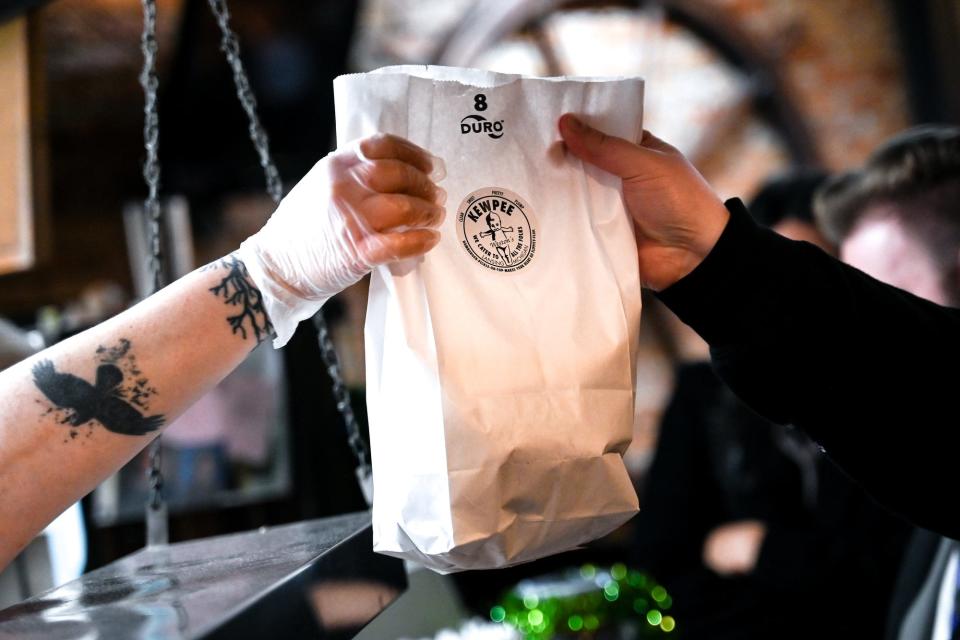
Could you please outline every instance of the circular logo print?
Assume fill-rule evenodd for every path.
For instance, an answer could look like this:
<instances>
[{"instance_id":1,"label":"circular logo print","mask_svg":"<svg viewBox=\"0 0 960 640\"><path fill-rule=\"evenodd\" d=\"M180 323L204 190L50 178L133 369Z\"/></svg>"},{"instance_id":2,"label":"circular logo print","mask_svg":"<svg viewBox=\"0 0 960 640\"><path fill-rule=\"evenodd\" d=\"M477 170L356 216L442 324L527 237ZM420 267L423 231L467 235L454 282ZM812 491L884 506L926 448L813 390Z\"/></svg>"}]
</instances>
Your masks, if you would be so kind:
<instances>
[{"instance_id":1,"label":"circular logo print","mask_svg":"<svg viewBox=\"0 0 960 640\"><path fill-rule=\"evenodd\" d=\"M492 270L502 272L515 272L529 265L534 256L536 247L536 218L528 203L515 193L501 188L485 188L470 193L461 203L457 217L457 229L460 242L469 255L480 264Z\"/></svg>"}]
</instances>

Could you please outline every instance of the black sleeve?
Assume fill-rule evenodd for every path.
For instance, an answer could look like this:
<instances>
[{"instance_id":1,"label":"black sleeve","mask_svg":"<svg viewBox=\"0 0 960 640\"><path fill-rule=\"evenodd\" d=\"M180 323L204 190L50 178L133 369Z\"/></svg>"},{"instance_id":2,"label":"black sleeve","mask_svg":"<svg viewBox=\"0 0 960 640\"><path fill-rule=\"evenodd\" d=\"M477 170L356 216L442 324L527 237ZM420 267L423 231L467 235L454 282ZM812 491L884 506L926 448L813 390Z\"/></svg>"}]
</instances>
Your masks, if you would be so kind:
<instances>
[{"instance_id":1,"label":"black sleeve","mask_svg":"<svg viewBox=\"0 0 960 640\"><path fill-rule=\"evenodd\" d=\"M831 584L830 588L848 594L844 605L851 611L871 612L889 599L907 535L911 529L905 522L874 502L827 459L818 459L818 491L817 500L808 520L791 525L769 523L753 575L762 583L796 592L810 593L820 585ZM876 637L877 633L863 636Z\"/></svg>"},{"instance_id":2,"label":"black sleeve","mask_svg":"<svg viewBox=\"0 0 960 640\"><path fill-rule=\"evenodd\" d=\"M777 423L792 423L806 430L842 468L880 501L917 524L955 538L960 536L960 512L954 508L955 462L960 446L954 401L958 393L955 370L960 360L960 311L939 306L882 283L842 263L809 244L791 241L754 224L738 199L727 202L732 217L713 251L691 274L658 295L662 301L710 343L714 364L724 381L752 408Z\"/></svg>"}]
</instances>

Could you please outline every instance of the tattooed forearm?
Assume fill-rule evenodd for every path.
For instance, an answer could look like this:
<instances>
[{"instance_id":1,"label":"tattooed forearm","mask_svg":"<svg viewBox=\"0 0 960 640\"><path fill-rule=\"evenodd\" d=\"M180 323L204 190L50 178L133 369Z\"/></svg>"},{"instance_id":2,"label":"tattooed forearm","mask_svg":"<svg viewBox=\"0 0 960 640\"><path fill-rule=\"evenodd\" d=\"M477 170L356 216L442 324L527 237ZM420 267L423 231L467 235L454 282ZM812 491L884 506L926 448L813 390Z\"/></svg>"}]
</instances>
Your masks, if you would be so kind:
<instances>
[{"instance_id":1,"label":"tattooed forearm","mask_svg":"<svg viewBox=\"0 0 960 640\"><path fill-rule=\"evenodd\" d=\"M159 429L164 423L164 415L146 415L149 409L149 399L157 393L136 365L136 357L130 353L131 342L122 338L117 345L112 347L100 346L96 351L96 360L100 363L96 371L96 378L93 384L75 375L58 371L49 359L40 360L32 369L34 383L52 405L47 413L60 413L60 423L74 427L98 423L114 433L129 435L142 435ZM71 437L77 434L71 430ZM135 407L143 408L143 413Z\"/></svg>"},{"instance_id":2,"label":"tattooed forearm","mask_svg":"<svg viewBox=\"0 0 960 640\"><path fill-rule=\"evenodd\" d=\"M208 289L217 296L222 298L226 304L236 308L239 313L226 317L233 334L240 333L243 339L247 339L249 329L257 343L269 337L273 332L273 327L266 314L261 294L250 278L244 263L232 254L210 265L204 270L215 267L227 271L219 285Z\"/></svg>"}]
</instances>

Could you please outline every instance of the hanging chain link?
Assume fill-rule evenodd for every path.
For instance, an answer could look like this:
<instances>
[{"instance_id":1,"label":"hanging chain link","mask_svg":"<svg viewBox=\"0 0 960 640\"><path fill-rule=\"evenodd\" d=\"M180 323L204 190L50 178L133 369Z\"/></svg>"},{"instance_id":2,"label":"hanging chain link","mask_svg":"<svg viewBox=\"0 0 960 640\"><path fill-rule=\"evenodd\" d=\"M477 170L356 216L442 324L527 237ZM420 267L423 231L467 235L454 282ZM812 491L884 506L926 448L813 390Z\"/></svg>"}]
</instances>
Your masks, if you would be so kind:
<instances>
[{"instance_id":1,"label":"hanging chain link","mask_svg":"<svg viewBox=\"0 0 960 640\"><path fill-rule=\"evenodd\" d=\"M353 410L348 388L343 378L340 362L329 332L328 327L321 310L312 319L317 330L321 356L332 382L332 389L337 408L343 418L348 434L348 443L357 460L356 474L364 496L368 504L372 504L372 491L371 476L372 472L367 445L361 435L359 426Z\"/></svg>"},{"instance_id":2,"label":"hanging chain link","mask_svg":"<svg viewBox=\"0 0 960 640\"><path fill-rule=\"evenodd\" d=\"M257 103L240 57L240 46L236 35L229 24L230 14L225 0L207 0L221 31L221 48L232 71L238 98L248 117L250 138L257 153L265 175L267 193L275 203L279 203L283 193L282 184L270 151L268 137L260 122L257 110ZM353 409L347 386L343 378L341 365L332 340L328 326L320 310L312 319L318 333L318 339L322 360L332 381L332 389L337 408L343 419L348 435L348 442L357 460L358 465L356 471L364 496L369 504L372 500L372 492L370 483L371 471L367 446L361 434Z\"/></svg>"},{"instance_id":3,"label":"hanging chain link","mask_svg":"<svg viewBox=\"0 0 960 640\"><path fill-rule=\"evenodd\" d=\"M144 62L139 80L145 94L144 115L144 143L146 155L143 174L148 190L144 205L150 253L148 263L152 278L152 294L163 286L161 242L161 221L162 211L159 200L160 166L158 157L159 123L157 104L158 78L156 68L158 50L156 0L142 0L143 14L143 28L141 46ZM274 203L279 203L283 194L282 182L270 152L268 137L259 120L256 101L240 57L240 44L229 24L230 15L225 0L207 0L222 33L221 48L232 71L238 98L248 118L249 134L265 176L267 193ZM348 435L348 442L358 462L356 473L368 505L372 501L371 470L367 446L360 433L338 357L321 311L312 319L317 330L321 356L331 378L337 408L343 418ZM146 513L148 546L168 543L167 509L162 494L163 483L160 440L159 436L150 444L148 478L150 493Z\"/></svg>"},{"instance_id":4,"label":"hanging chain link","mask_svg":"<svg viewBox=\"0 0 960 640\"><path fill-rule=\"evenodd\" d=\"M149 192L144 202L149 250L148 264L152 279L150 295L163 287L163 272L161 246L161 208L159 200L160 166L158 158L159 136L157 102L158 79L156 69L158 48L157 37L157 13L156 0L142 0L143 14L143 30L141 38L141 49L144 61L139 81L145 93L144 116L144 144L146 155L142 172ZM147 505L147 545L167 543L166 508L162 498L163 479L161 468L161 458L160 435L150 444L147 475L149 486L149 497Z\"/></svg>"},{"instance_id":5,"label":"hanging chain link","mask_svg":"<svg viewBox=\"0 0 960 640\"><path fill-rule=\"evenodd\" d=\"M232 71L238 99L247 115L249 123L249 135L257 153L266 178L266 189L268 194L275 203L279 203L283 194L283 189L279 174L270 152L268 137L260 122L257 110L257 103L240 57L240 46L236 35L229 25L230 14L225 0L207 0L221 31L221 48Z\"/></svg>"}]
</instances>

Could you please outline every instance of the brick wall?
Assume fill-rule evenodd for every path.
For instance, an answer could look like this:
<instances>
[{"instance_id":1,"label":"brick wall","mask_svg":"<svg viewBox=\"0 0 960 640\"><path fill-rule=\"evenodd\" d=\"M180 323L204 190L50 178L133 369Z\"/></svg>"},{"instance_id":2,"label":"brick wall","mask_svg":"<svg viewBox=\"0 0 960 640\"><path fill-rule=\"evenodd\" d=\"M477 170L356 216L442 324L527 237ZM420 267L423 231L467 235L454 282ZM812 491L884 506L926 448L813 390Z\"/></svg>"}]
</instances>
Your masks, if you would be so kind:
<instances>
[{"instance_id":1,"label":"brick wall","mask_svg":"<svg viewBox=\"0 0 960 640\"><path fill-rule=\"evenodd\" d=\"M908 125L908 110L896 36L887 4L880 0L702 0L738 23L766 49L776 56L788 90L811 127L821 157L829 168L842 168L857 164L882 140Z\"/></svg>"}]
</instances>

